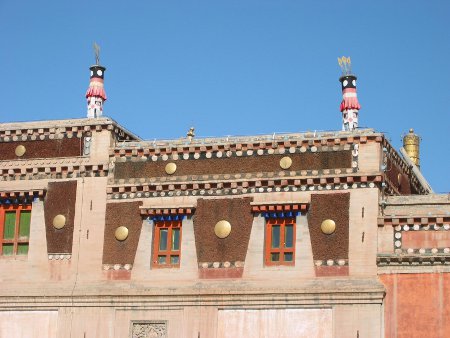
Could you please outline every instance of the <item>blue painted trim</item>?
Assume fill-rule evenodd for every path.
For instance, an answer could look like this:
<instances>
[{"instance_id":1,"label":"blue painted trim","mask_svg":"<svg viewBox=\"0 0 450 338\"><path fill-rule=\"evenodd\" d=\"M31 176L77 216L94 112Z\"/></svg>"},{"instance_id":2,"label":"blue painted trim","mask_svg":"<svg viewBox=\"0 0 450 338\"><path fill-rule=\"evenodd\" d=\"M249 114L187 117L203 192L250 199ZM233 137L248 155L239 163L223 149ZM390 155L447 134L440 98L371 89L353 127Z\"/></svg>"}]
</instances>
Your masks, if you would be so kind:
<instances>
[{"instance_id":1,"label":"blue painted trim","mask_svg":"<svg viewBox=\"0 0 450 338\"><path fill-rule=\"evenodd\" d=\"M163 215L155 216L151 217L151 220L154 221L166 221L179 220L183 220L185 216L186 215L179 214L175 214L177 215Z\"/></svg>"},{"instance_id":2,"label":"blue painted trim","mask_svg":"<svg viewBox=\"0 0 450 338\"><path fill-rule=\"evenodd\" d=\"M29 198L17 199L12 199L8 198L4 199L0 199L0 205L12 205L31 204L32 202L32 198L28 197Z\"/></svg>"},{"instance_id":3,"label":"blue painted trim","mask_svg":"<svg viewBox=\"0 0 450 338\"><path fill-rule=\"evenodd\" d=\"M294 212L290 211L289 212L285 212L269 213L263 213L264 217L267 218L290 218L295 217L300 213L297 211Z\"/></svg>"}]
</instances>

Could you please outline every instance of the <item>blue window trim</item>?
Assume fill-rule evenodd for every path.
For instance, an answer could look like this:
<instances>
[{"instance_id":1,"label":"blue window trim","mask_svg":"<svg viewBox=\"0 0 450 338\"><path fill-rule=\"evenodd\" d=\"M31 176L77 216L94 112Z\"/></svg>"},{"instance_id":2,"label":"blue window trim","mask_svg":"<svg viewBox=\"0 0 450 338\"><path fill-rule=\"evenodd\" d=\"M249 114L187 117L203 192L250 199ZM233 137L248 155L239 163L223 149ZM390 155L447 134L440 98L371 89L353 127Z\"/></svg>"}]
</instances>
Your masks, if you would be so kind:
<instances>
[{"instance_id":1,"label":"blue window trim","mask_svg":"<svg viewBox=\"0 0 450 338\"><path fill-rule=\"evenodd\" d=\"M270 212L263 213L264 217L267 218L290 218L295 217L300 213L297 211L290 211L288 212L276 212L268 213Z\"/></svg>"},{"instance_id":2,"label":"blue window trim","mask_svg":"<svg viewBox=\"0 0 450 338\"><path fill-rule=\"evenodd\" d=\"M166 221L179 220L183 220L185 216L184 214L177 214L173 215L160 215L151 217L151 220L154 221Z\"/></svg>"}]
</instances>

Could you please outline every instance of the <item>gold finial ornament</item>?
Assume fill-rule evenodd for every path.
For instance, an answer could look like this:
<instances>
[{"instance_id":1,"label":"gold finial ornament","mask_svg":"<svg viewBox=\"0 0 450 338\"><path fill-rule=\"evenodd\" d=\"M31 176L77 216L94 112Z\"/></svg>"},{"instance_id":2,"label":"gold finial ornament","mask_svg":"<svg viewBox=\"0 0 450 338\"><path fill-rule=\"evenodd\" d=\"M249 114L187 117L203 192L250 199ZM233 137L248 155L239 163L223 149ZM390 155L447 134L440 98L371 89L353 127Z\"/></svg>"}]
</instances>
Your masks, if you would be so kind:
<instances>
[{"instance_id":1,"label":"gold finial ornament","mask_svg":"<svg viewBox=\"0 0 450 338\"><path fill-rule=\"evenodd\" d=\"M330 219L325 219L321 224L321 231L325 234L329 235L335 232L336 228L336 225L334 221Z\"/></svg>"},{"instance_id":2,"label":"gold finial ornament","mask_svg":"<svg viewBox=\"0 0 450 338\"><path fill-rule=\"evenodd\" d=\"M343 75L348 75L352 74L351 65L351 61L350 57L348 57L342 56L340 59L338 56L338 62L341 69Z\"/></svg>"},{"instance_id":3,"label":"gold finial ornament","mask_svg":"<svg viewBox=\"0 0 450 338\"><path fill-rule=\"evenodd\" d=\"M290 157L287 156L283 157L280 161L280 167L283 169L289 169L292 165L292 159Z\"/></svg>"},{"instance_id":4,"label":"gold finial ornament","mask_svg":"<svg viewBox=\"0 0 450 338\"><path fill-rule=\"evenodd\" d=\"M25 146L21 145L20 145L16 147L15 152L16 156L21 157L25 154L26 150Z\"/></svg>"},{"instance_id":5,"label":"gold finial ornament","mask_svg":"<svg viewBox=\"0 0 450 338\"><path fill-rule=\"evenodd\" d=\"M66 222L66 217L64 215L60 214L58 214L58 215L54 217L53 222L53 227L56 229L61 229L65 226Z\"/></svg>"},{"instance_id":6,"label":"gold finial ornament","mask_svg":"<svg viewBox=\"0 0 450 338\"><path fill-rule=\"evenodd\" d=\"M172 163L168 163L165 167L165 172L169 175L171 175L175 173L177 169L177 165L175 163L171 162Z\"/></svg>"},{"instance_id":7,"label":"gold finial ornament","mask_svg":"<svg viewBox=\"0 0 450 338\"><path fill-rule=\"evenodd\" d=\"M119 226L115 231L115 238L120 241L123 241L127 239L128 235L129 232L127 227L123 226Z\"/></svg>"},{"instance_id":8,"label":"gold finial ornament","mask_svg":"<svg viewBox=\"0 0 450 338\"><path fill-rule=\"evenodd\" d=\"M410 129L408 134L404 135L403 138L403 147L405 150L408 156L416 166L420 168L420 136L416 134L415 134L413 129Z\"/></svg>"},{"instance_id":9,"label":"gold finial ornament","mask_svg":"<svg viewBox=\"0 0 450 338\"><path fill-rule=\"evenodd\" d=\"M231 225L228 221L224 220L220 220L222 221L217 222L214 228L214 233L215 231L216 236L222 239L228 237L231 231Z\"/></svg>"}]
</instances>

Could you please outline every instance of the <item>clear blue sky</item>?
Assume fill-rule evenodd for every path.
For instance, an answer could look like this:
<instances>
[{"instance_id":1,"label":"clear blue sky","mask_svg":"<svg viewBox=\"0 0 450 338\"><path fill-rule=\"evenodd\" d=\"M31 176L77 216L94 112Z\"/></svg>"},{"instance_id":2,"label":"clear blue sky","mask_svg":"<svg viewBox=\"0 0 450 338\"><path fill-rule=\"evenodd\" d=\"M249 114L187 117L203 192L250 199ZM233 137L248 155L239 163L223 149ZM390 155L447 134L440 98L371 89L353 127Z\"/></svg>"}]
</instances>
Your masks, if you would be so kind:
<instances>
[{"instance_id":1,"label":"clear blue sky","mask_svg":"<svg viewBox=\"0 0 450 338\"><path fill-rule=\"evenodd\" d=\"M354 71L358 77L358 94L361 105L360 126L370 127L386 133L396 147L400 146L401 135L413 127L422 137L421 157L423 173L437 192L450 192L450 1L386 1L338 1L332 0L310 1L241 0L203 1L24 1L0 0L0 122L86 117L85 95L89 80L89 66L94 63L92 44L95 40L101 47L101 63L106 67L105 86L108 97L104 110L106 114L145 139L164 138L177 138L185 135L190 126L195 126L197 136L248 135L278 132L293 132L311 130L337 130L341 128L339 69L337 56L351 56Z\"/></svg>"}]
</instances>

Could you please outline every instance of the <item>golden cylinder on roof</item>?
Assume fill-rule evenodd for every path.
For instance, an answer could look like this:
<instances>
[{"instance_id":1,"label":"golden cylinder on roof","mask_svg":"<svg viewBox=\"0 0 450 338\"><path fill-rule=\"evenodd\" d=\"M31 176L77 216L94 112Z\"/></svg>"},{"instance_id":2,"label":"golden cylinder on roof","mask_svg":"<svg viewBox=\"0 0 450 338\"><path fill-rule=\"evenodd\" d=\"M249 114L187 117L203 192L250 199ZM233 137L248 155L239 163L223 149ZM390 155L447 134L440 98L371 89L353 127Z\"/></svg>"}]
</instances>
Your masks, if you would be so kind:
<instances>
[{"instance_id":1,"label":"golden cylinder on roof","mask_svg":"<svg viewBox=\"0 0 450 338\"><path fill-rule=\"evenodd\" d=\"M403 138L403 147L410 158L417 167L420 167L420 137L416 134L415 134L413 129L410 129L408 134L406 134Z\"/></svg>"}]
</instances>

